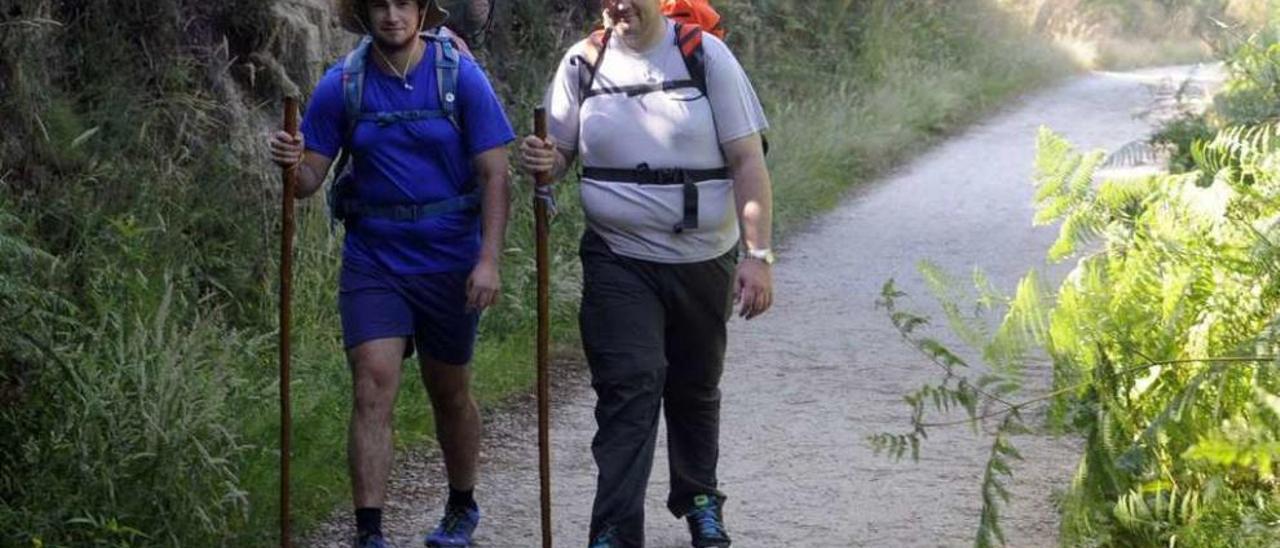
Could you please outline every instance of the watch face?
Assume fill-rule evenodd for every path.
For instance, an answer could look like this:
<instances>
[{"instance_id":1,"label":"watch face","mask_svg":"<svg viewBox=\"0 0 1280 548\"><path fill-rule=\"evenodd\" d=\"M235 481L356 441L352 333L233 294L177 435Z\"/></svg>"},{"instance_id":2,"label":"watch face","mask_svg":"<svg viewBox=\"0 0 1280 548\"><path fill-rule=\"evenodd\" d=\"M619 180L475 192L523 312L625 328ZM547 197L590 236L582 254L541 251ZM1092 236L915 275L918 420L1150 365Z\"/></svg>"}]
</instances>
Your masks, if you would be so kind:
<instances>
[{"instance_id":1,"label":"watch face","mask_svg":"<svg viewBox=\"0 0 1280 548\"><path fill-rule=\"evenodd\" d=\"M775 262L775 256L771 250L751 250L747 252L748 257L762 261L766 264L771 265Z\"/></svg>"}]
</instances>

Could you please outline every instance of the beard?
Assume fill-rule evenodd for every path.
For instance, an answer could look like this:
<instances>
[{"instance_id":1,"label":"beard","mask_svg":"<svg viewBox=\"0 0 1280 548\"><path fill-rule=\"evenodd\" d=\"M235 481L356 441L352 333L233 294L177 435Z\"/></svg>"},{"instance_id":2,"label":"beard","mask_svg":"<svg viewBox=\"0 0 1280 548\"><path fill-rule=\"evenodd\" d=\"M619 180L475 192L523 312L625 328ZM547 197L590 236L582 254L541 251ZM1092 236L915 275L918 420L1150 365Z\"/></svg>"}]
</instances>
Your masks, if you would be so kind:
<instances>
[{"instance_id":1,"label":"beard","mask_svg":"<svg viewBox=\"0 0 1280 548\"><path fill-rule=\"evenodd\" d=\"M382 50L388 54L397 53L407 50L415 46L414 42L418 39L418 31L412 31L396 30L393 35L389 36L385 33L381 31L373 33L375 41Z\"/></svg>"}]
</instances>

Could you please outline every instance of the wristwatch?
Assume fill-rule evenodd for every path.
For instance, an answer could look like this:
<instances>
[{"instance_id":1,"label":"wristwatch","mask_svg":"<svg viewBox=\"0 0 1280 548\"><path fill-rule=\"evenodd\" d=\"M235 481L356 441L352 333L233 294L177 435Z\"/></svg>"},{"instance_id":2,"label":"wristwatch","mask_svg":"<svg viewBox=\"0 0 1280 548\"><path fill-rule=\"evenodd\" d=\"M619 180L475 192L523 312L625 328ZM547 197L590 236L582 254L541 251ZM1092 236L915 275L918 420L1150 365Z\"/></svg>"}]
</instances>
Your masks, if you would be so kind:
<instances>
[{"instance_id":1,"label":"wristwatch","mask_svg":"<svg viewBox=\"0 0 1280 548\"><path fill-rule=\"evenodd\" d=\"M763 249L748 249L746 252L746 257L759 260L763 262L767 265L772 265L776 262L776 257L770 249L767 248Z\"/></svg>"}]
</instances>

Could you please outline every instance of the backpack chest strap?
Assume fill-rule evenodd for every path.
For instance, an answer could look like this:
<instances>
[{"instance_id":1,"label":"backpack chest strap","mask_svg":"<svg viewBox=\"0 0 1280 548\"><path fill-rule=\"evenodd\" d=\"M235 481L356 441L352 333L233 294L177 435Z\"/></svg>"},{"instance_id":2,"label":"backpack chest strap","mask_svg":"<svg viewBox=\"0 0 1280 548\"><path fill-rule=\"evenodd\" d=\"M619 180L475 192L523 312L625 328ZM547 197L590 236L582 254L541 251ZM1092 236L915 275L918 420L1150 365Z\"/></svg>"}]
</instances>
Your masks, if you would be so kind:
<instances>
[{"instance_id":1,"label":"backpack chest strap","mask_svg":"<svg viewBox=\"0 0 1280 548\"><path fill-rule=\"evenodd\" d=\"M406 111L390 111L361 113L358 117L358 121L367 121L376 123L381 127L385 127L396 123L403 122L444 118L448 118L452 115L444 110L408 110Z\"/></svg>"},{"instance_id":2,"label":"backpack chest strap","mask_svg":"<svg viewBox=\"0 0 1280 548\"><path fill-rule=\"evenodd\" d=\"M592 97L613 94L626 94L629 98L650 93L686 88L696 88L703 96L707 95L705 56L702 45L703 31L698 25L676 22L674 26L675 34L675 45L678 49L689 76L685 79L657 83L626 86L615 86L603 85L598 88L594 87L602 65L612 36L612 29L594 32L588 37L586 48L583 54L575 59L578 70L579 104Z\"/></svg>"},{"instance_id":3,"label":"backpack chest strap","mask_svg":"<svg viewBox=\"0 0 1280 548\"><path fill-rule=\"evenodd\" d=\"M373 121L383 125L403 121L439 118L446 118L461 132L461 125L458 119L457 91L460 68L460 54L450 37L423 32L419 37L434 46L434 58L439 108L431 110L412 110L400 112L363 112L364 83L368 66L368 56L374 45L372 36L364 36L355 49L348 54L344 62L342 72L342 83L347 126L346 138L349 142L357 123L364 121Z\"/></svg>"},{"instance_id":4,"label":"backpack chest strap","mask_svg":"<svg viewBox=\"0 0 1280 548\"><path fill-rule=\"evenodd\" d=\"M668 185L694 183L711 180L729 179L728 168L698 169L668 168L651 169L645 163L634 169L626 169L591 167L584 167L582 171L583 177L600 181L604 181L653 185Z\"/></svg>"},{"instance_id":5,"label":"backpack chest strap","mask_svg":"<svg viewBox=\"0 0 1280 548\"><path fill-rule=\"evenodd\" d=\"M634 97L650 93L661 92L687 88L701 89L695 81L690 79L668 81L657 83L632 85L626 86L612 86L604 85L589 90L584 93L583 100L596 96L616 94L624 94L630 97Z\"/></svg>"}]
</instances>

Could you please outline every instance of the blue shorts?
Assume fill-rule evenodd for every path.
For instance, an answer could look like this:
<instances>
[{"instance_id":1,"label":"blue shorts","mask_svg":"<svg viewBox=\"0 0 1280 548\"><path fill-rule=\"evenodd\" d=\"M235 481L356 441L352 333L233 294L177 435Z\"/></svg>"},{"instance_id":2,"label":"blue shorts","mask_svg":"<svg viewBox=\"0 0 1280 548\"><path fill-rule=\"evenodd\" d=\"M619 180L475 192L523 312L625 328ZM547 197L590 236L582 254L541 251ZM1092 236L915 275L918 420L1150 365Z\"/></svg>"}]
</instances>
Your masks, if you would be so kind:
<instances>
[{"instance_id":1,"label":"blue shorts","mask_svg":"<svg viewBox=\"0 0 1280 548\"><path fill-rule=\"evenodd\" d=\"M401 337L412 338L414 344L406 345L405 358L411 356L415 348L422 354L440 362L457 365L466 365L472 360L480 313L467 309L466 284L470 273L466 271L413 275L397 275L362 266L344 265L340 274L339 303L345 349L350 349L370 340Z\"/></svg>"}]
</instances>

